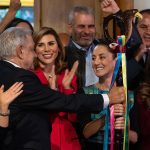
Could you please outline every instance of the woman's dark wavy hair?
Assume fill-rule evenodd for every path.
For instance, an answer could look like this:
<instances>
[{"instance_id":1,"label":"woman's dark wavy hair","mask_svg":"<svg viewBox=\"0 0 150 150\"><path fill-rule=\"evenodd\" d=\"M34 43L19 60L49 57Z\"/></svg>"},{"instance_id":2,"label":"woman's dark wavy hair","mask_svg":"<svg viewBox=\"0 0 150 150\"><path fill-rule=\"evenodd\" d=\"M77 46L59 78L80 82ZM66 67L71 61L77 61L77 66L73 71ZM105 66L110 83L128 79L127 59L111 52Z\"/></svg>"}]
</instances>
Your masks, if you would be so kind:
<instances>
[{"instance_id":1,"label":"woman's dark wavy hair","mask_svg":"<svg viewBox=\"0 0 150 150\"><path fill-rule=\"evenodd\" d=\"M33 33L34 30L31 24L29 24L31 23L26 20L19 18L14 18L11 22L10 21L4 29L4 31L9 28L12 27L16 27L19 23L23 22L29 25L30 28Z\"/></svg>"},{"instance_id":2,"label":"woman's dark wavy hair","mask_svg":"<svg viewBox=\"0 0 150 150\"><path fill-rule=\"evenodd\" d=\"M100 39L99 43L95 45L98 46L98 45L101 46L105 46L108 50L109 52L113 54L114 58L118 57L117 56L118 49L117 48L119 47L117 47L114 49L113 50L110 46L111 42L110 42L104 38L105 39Z\"/></svg>"},{"instance_id":3,"label":"woman's dark wavy hair","mask_svg":"<svg viewBox=\"0 0 150 150\"><path fill-rule=\"evenodd\" d=\"M47 27L42 27L39 32L36 32L33 37L34 37L35 47L36 49L37 44L41 39L43 36L48 35L53 35L56 40L56 41L58 45L59 51L58 50L58 55L55 61L55 70L56 74L58 74L62 72L66 67L65 58L65 51L63 47L62 43L57 33L53 28ZM35 62L35 69L39 67L38 60L38 58Z\"/></svg>"},{"instance_id":4,"label":"woman's dark wavy hair","mask_svg":"<svg viewBox=\"0 0 150 150\"><path fill-rule=\"evenodd\" d=\"M150 101L150 53L148 53L148 58L146 64L145 72L144 73L144 81L141 83L139 91L140 95L141 98L143 102Z\"/></svg>"}]
</instances>

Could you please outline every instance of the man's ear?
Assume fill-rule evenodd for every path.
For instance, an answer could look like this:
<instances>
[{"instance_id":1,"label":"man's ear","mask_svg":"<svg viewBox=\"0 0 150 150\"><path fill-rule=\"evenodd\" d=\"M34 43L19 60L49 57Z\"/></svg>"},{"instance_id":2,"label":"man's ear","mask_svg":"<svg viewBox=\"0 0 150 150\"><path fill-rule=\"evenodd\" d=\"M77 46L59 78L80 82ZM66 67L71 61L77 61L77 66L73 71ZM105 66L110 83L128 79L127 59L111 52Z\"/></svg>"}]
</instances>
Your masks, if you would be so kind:
<instances>
[{"instance_id":1,"label":"man's ear","mask_svg":"<svg viewBox=\"0 0 150 150\"><path fill-rule=\"evenodd\" d=\"M21 59L23 59L24 55L22 54L24 54L23 47L22 45L18 45L16 48L16 52L17 56Z\"/></svg>"}]
</instances>

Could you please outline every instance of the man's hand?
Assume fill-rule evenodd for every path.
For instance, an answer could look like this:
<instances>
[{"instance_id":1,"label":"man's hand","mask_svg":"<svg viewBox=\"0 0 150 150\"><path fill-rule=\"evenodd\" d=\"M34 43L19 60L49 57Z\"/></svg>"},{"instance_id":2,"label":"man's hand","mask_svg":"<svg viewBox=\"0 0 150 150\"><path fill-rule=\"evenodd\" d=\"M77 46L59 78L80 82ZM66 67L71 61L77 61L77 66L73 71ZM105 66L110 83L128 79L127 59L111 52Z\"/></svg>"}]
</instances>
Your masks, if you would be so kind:
<instances>
[{"instance_id":1,"label":"man's hand","mask_svg":"<svg viewBox=\"0 0 150 150\"><path fill-rule=\"evenodd\" d=\"M16 11L20 9L21 5L21 4L20 0L10 0L10 4L9 9L11 11Z\"/></svg>"},{"instance_id":2,"label":"man's hand","mask_svg":"<svg viewBox=\"0 0 150 150\"><path fill-rule=\"evenodd\" d=\"M126 97L125 96L125 91L123 87L116 87L114 86L111 90L108 95L110 100L110 104L124 103L122 102L124 102Z\"/></svg>"},{"instance_id":3,"label":"man's hand","mask_svg":"<svg viewBox=\"0 0 150 150\"><path fill-rule=\"evenodd\" d=\"M148 52L149 49L148 49L146 45L142 44L141 44L139 48L136 52L134 57L137 62L138 62L142 59L144 54L147 52Z\"/></svg>"},{"instance_id":4,"label":"man's hand","mask_svg":"<svg viewBox=\"0 0 150 150\"><path fill-rule=\"evenodd\" d=\"M120 10L119 6L117 4L114 0L100 0L101 4L100 2L100 6L103 12L107 13L111 13L114 14Z\"/></svg>"}]
</instances>

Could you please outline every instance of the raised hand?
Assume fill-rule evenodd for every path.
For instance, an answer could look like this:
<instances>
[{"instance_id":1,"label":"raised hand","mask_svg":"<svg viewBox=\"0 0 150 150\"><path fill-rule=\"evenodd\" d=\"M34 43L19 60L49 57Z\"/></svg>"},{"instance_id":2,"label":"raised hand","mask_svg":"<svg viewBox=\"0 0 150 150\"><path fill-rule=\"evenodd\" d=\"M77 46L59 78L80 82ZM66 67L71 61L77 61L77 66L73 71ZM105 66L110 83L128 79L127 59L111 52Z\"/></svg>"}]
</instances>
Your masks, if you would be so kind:
<instances>
[{"instance_id":1,"label":"raised hand","mask_svg":"<svg viewBox=\"0 0 150 150\"><path fill-rule=\"evenodd\" d=\"M113 87L110 91L108 95L110 100L110 104L118 104L124 102L126 97L125 96L125 91L123 87L119 87L113 86Z\"/></svg>"},{"instance_id":2,"label":"raised hand","mask_svg":"<svg viewBox=\"0 0 150 150\"><path fill-rule=\"evenodd\" d=\"M23 83L21 82L17 82L11 86L8 90L4 92L4 88L3 84L0 88L0 109L2 112L2 109L8 109L9 104L17 97L23 92L22 87L23 87Z\"/></svg>"},{"instance_id":3,"label":"raised hand","mask_svg":"<svg viewBox=\"0 0 150 150\"><path fill-rule=\"evenodd\" d=\"M3 19L0 23L0 32L2 32L4 30L8 23L12 21L15 17L17 10L20 9L21 5L20 0L10 0L10 4L9 9L7 13Z\"/></svg>"},{"instance_id":4,"label":"raised hand","mask_svg":"<svg viewBox=\"0 0 150 150\"><path fill-rule=\"evenodd\" d=\"M57 89L56 82L56 78L55 69L55 65L53 65L52 68L51 74L49 74L49 80L48 78L49 85L51 89L56 90Z\"/></svg>"},{"instance_id":5,"label":"raised hand","mask_svg":"<svg viewBox=\"0 0 150 150\"><path fill-rule=\"evenodd\" d=\"M75 74L75 73L77 70L79 63L78 61L75 61L71 70L70 71L67 69L66 68L65 73L62 83L64 88L67 89L71 89L72 87L71 86L71 82Z\"/></svg>"},{"instance_id":6,"label":"raised hand","mask_svg":"<svg viewBox=\"0 0 150 150\"><path fill-rule=\"evenodd\" d=\"M103 12L108 13L113 13L114 14L120 10L119 6L117 4L114 0L100 0L100 6Z\"/></svg>"},{"instance_id":7,"label":"raised hand","mask_svg":"<svg viewBox=\"0 0 150 150\"><path fill-rule=\"evenodd\" d=\"M9 10L16 11L20 9L21 5L21 1L19 0L10 0L10 3Z\"/></svg>"}]
</instances>

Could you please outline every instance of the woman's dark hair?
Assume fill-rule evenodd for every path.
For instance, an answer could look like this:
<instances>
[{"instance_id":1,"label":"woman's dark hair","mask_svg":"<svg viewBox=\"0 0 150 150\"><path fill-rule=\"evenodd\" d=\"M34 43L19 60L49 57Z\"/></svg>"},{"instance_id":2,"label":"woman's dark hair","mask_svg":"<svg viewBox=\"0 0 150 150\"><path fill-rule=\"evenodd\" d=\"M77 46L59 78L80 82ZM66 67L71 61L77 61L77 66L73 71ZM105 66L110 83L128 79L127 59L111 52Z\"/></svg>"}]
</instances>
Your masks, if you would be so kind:
<instances>
[{"instance_id":1,"label":"woman's dark hair","mask_svg":"<svg viewBox=\"0 0 150 150\"><path fill-rule=\"evenodd\" d=\"M11 27L15 27L20 23L24 22L24 23L28 24L32 32L34 31L34 30L31 24L29 24L31 23L26 20L19 18L15 18L10 22L8 23L4 30L5 30Z\"/></svg>"},{"instance_id":2,"label":"woman's dark hair","mask_svg":"<svg viewBox=\"0 0 150 150\"><path fill-rule=\"evenodd\" d=\"M99 43L95 45L98 46L98 45L101 46L105 46L108 50L109 52L113 54L114 58L116 58L117 57L118 47L117 47L113 49L110 47L111 42L110 42L105 39L101 39Z\"/></svg>"},{"instance_id":3,"label":"woman's dark hair","mask_svg":"<svg viewBox=\"0 0 150 150\"><path fill-rule=\"evenodd\" d=\"M65 51L61 41L57 33L53 28L47 27L42 27L39 32L35 33L34 35L35 49L37 45L37 44L41 39L43 36L48 35L53 35L56 40L56 41L58 45L59 51L58 50L58 55L55 61L55 68L56 74L62 73L60 72L62 71L66 68L65 57ZM35 69L40 66L38 64L38 59L37 62L35 60Z\"/></svg>"}]
</instances>

